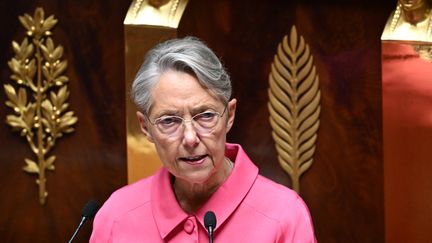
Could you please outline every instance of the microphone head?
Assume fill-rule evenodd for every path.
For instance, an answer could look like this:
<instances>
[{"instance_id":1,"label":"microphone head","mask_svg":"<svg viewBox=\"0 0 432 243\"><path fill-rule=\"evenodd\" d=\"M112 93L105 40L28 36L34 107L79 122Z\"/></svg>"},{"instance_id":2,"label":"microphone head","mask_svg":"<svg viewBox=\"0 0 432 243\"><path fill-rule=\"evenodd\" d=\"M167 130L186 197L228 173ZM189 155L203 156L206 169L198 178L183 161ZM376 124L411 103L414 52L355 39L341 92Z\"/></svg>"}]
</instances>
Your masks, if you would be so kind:
<instances>
[{"instance_id":1,"label":"microphone head","mask_svg":"<svg viewBox=\"0 0 432 243\"><path fill-rule=\"evenodd\" d=\"M92 200L87 202L82 211L82 217L89 218L90 218L94 217L97 212L99 208L98 204L94 201Z\"/></svg>"},{"instance_id":2,"label":"microphone head","mask_svg":"<svg viewBox=\"0 0 432 243\"><path fill-rule=\"evenodd\" d=\"M212 211L208 211L205 213L204 220L204 224L207 229L211 227L212 227L213 230L216 226L216 217L214 212Z\"/></svg>"}]
</instances>

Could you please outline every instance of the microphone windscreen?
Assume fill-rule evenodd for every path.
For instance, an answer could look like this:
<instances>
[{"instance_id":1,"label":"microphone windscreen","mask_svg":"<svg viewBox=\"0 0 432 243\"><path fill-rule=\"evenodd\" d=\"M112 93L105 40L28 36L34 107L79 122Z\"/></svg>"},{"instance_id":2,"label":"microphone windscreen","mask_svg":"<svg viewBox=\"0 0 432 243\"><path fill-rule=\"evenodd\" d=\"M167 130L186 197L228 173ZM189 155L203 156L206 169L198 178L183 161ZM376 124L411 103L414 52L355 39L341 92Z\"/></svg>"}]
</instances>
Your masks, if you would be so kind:
<instances>
[{"instance_id":1,"label":"microphone windscreen","mask_svg":"<svg viewBox=\"0 0 432 243\"><path fill-rule=\"evenodd\" d=\"M99 208L98 204L94 201L92 200L87 202L82 211L82 216L87 218L91 218L94 217L97 212Z\"/></svg>"},{"instance_id":2,"label":"microphone windscreen","mask_svg":"<svg viewBox=\"0 0 432 243\"><path fill-rule=\"evenodd\" d=\"M204 217L204 224L206 228L212 227L214 229L216 226L216 217L213 211L207 211Z\"/></svg>"}]
</instances>

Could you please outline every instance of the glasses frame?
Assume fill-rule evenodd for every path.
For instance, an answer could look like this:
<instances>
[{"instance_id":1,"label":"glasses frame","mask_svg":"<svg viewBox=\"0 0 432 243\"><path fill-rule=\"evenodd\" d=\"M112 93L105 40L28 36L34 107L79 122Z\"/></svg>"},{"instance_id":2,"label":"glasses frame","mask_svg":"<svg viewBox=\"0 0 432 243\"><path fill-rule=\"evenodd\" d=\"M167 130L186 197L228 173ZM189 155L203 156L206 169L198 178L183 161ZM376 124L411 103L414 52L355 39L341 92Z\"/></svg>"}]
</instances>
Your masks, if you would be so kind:
<instances>
[{"instance_id":1,"label":"glasses frame","mask_svg":"<svg viewBox=\"0 0 432 243\"><path fill-rule=\"evenodd\" d=\"M201 134L193 124L194 120L195 122L194 118L208 111L204 111L196 114L189 119L186 119L182 117L173 115L168 116L168 117L177 118L181 120L182 122L180 126L179 127L184 127L186 123L186 122L190 122L195 131L199 134ZM146 114L146 117L149 122L152 126L156 126L157 130L162 134L166 135L171 136L176 133L179 129L180 128L178 128L172 133L166 133L162 131L161 130L158 125L158 121L162 120L160 116L152 121L151 121L149 117ZM216 111L212 112L216 114L218 118L216 119L218 119L215 124L211 129L209 132L210 134L219 122L219 119L224 116L228 106L228 103L227 106L226 104L222 113L220 113Z\"/></svg>"}]
</instances>

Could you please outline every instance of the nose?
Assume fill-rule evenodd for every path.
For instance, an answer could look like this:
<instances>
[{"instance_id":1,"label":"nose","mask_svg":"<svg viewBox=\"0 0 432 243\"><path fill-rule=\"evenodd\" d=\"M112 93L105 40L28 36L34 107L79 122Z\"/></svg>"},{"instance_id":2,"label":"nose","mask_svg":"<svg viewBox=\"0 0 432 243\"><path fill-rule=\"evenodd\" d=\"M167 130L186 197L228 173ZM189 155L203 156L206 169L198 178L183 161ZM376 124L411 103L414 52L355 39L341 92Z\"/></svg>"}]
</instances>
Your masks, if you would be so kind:
<instances>
[{"instance_id":1,"label":"nose","mask_svg":"<svg viewBox=\"0 0 432 243\"><path fill-rule=\"evenodd\" d=\"M193 122L193 120L185 120L183 126L184 126L183 135L183 143L188 146L192 147L196 146L199 142L200 140L198 134L195 129Z\"/></svg>"}]
</instances>

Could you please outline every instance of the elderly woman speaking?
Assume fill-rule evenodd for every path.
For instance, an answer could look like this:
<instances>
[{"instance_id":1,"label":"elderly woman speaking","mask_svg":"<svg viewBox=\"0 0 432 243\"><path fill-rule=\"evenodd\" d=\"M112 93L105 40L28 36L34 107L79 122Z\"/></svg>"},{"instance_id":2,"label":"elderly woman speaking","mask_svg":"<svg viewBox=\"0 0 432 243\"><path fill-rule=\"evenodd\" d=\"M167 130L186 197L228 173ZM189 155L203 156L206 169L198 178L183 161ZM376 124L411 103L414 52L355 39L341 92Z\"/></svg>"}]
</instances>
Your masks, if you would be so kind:
<instances>
[{"instance_id":1,"label":"elderly woman speaking","mask_svg":"<svg viewBox=\"0 0 432 243\"><path fill-rule=\"evenodd\" d=\"M230 243L251 242L255 243L280 242L316 242L310 214L303 200L293 191L259 175L258 169L250 159L240 145L226 143L226 136L234 122L237 100L230 97L232 91L230 78L217 56L206 45L196 38L187 37L167 41L158 45L148 53L133 83L131 95L139 110L137 115L142 131L147 139L154 144L164 167L154 175L119 189L108 199L95 217L91 242L211 242Z\"/></svg>"}]
</instances>

